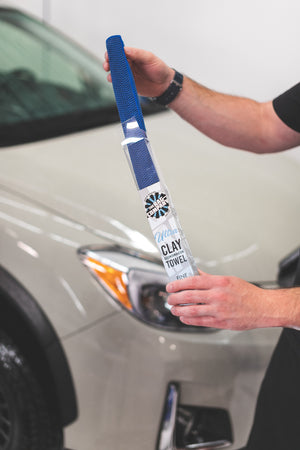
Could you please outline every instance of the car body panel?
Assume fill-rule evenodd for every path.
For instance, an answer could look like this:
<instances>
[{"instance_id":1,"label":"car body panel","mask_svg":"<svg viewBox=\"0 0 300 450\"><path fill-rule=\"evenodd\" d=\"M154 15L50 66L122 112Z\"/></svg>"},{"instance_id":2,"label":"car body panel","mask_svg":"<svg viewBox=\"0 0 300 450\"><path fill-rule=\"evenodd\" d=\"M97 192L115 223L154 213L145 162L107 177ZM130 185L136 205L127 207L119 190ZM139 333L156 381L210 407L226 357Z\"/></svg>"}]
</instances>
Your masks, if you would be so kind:
<instances>
[{"instance_id":1,"label":"car body panel","mask_svg":"<svg viewBox=\"0 0 300 450\"><path fill-rule=\"evenodd\" d=\"M219 331L211 333L172 333L146 326L130 316L114 303L97 284L80 262L76 253L78 248L92 240L100 247L108 243L82 225L26 199L7 190L1 190L1 262L31 293L39 302L60 335L72 370L80 409L80 420L66 430L66 444L72 448L96 449L100 444L122 449L153 448L157 432L153 433L153 426L158 430L166 387L170 379L180 383L182 392L182 402L229 408L233 416L236 444L242 443L250 422L259 383L279 330L259 330L243 333L227 331ZM245 417L241 416L240 404L243 400L247 406ZM156 386L155 394L144 386ZM144 413L142 417L136 402L141 405ZM49 302L49 288L51 292L51 302Z\"/></svg>"},{"instance_id":2,"label":"car body panel","mask_svg":"<svg viewBox=\"0 0 300 450\"><path fill-rule=\"evenodd\" d=\"M256 155L225 148L203 136L171 113L148 117L149 135L164 177L168 185L193 254L201 268L209 272L231 274L255 281L275 279L278 260L298 245L297 224L300 218L299 179L298 174L300 162L289 151L279 155ZM121 146L122 137L119 125L112 125L107 127L41 142L1 150L0 182L14 190L94 230L96 234L153 254L157 252Z\"/></svg>"},{"instance_id":3,"label":"car body panel","mask_svg":"<svg viewBox=\"0 0 300 450\"><path fill-rule=\"evenodd\" d=\"M72 366L77 376L77 390L81 405L80 422L70 426L66 431L67 442L69 447L90 450L101 448L112 448L118 450L133 449L154 450L160 423L167 386L170 381L177 381L181 388L180 404L222 407L230 410L235 438L234 448L238 448L243 444L251 424L258 387L278 330L258 330L247 332L220 331L213 333L186 334L182 333L168 333L146 326L124 313L106 318L99 326L94 326L80 334L65 340L64 344Z\"/></svg>"},{"instance_id":4,"label":"car body panel","mask_svg":"<svg viewBox=\"0 0 300 450\"><path fill-rule=\"evenodd\" d=\"M244 333L225 331L191 334L166 332L145 325L132 318L108 298L75 256L77 249L88 239L97 237L77 224L5 191L1 191L3 229L1 247L1 254L7 257L0 262L14 274L39 302L60 335L71 366L80 408L80 420L66 430L66 444L72 448L96 449L100 444L117 449L137 448L153 449L156 435L153 431L153 425L158 430L166 387L171 379L181 384L181 403L230 408L234 425L236 445L241 444L250 422L259 383L279 330L258 330ZM245 417L241 416L241 401L248 407ZM136 406L137 402L143 409L143 416ZM146 386L155 386L155 392L146 388ZM105 242L98 238L99 248ZM51 291L51 302L49 302L49 287Z\"/></svg>"},{"instance_id":5,"label":"car body panel","mask_svg":"<svg viewBox=\"0 0 300 450\"><path fill-rule=\"evenodd\" d=\"M88 231L74 223L63 218L43 208L5 191L0 190L0 199L1 207L0 218L1 236L0 240L1 256L0 264L17 279L31 294L39 303L55 326L56 330L61 337L74 332L83 327L106 316L119 309L117 305L103 300L105 296L77 257L77 249L87 241L93 239ZM103 245L103 241L95 237L93 241Z\"/></svg>"}]
</instances>

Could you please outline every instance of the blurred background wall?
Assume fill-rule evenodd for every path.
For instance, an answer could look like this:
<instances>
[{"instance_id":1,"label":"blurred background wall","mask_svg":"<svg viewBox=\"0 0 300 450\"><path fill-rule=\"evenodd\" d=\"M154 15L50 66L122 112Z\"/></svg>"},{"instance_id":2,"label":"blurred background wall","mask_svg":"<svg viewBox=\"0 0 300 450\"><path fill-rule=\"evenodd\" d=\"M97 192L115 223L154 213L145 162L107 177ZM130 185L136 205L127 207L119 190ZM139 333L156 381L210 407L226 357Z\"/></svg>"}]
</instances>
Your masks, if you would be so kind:
<instances>
[{"instance_id":1,"label":"blurred background wall","mask_svg":"<svg viewBox=\"0 0 300 450\"><path fill-rule=\"evenodd\" d=\"M249 96L258 100L268 100L299 81L299 53L300 47L299 30L300 0L188 0L184 2L177 0L150 0L146 2L134 0L15 0L14 4L42 18L73 38L102 59L105 49L105 38L112 34L121 34L126 44L149 49L164 59L170 65L212 88L228 93Z\"/></svg>"}]
</instances>

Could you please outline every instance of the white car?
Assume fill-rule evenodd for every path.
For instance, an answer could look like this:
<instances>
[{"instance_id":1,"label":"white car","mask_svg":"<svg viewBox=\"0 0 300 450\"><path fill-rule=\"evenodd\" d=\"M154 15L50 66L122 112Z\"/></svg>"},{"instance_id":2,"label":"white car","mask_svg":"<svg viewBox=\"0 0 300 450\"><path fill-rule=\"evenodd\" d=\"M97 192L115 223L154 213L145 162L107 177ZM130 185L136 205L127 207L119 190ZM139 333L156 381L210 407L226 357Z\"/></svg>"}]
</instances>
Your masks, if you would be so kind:
<instances>
[{"instance_id":1,"label":"white car","mask_svg":"<svg viewBox=\"0 0 300 450\"><path fill-rule=\"evenodd\" d=\"M121 146L122 134L111 87L99 61L54 30L23 13L0 4L0 450L159 450L231 447L237 449L245 444L251 425L258 387L280 330L274 329L238 332L183 326L168 310L165 288L167 278ZM276 285L279 260L299 245L300 191L299 163L295 151L274 155L259 156L222 147L203 136L171 112L159 109L144 99L143 104L148 135L171 194L197 264L205 272L238 276L267 288Z\"/></svg>"}]
</instances>

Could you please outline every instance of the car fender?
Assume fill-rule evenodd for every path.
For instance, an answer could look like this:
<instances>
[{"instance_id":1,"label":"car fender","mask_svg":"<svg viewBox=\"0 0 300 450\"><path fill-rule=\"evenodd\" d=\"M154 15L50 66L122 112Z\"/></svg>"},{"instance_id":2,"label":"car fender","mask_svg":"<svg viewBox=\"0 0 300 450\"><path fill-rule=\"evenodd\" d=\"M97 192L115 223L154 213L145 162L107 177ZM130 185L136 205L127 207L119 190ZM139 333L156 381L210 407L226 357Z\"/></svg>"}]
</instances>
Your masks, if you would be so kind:
<instances>
[{"instance_id":1,"label":"car fender","mask_svg":"<svg viewBox=\"0 0 300 450\"><path fill-rule=\"evenodd\" d=\"M64 426L74 421L78 415L75 391L71 373L62 345L53 327L45 314L37 302L21 284L10 274L2 267L0 267L0 326L12 337L29 360L39 379L46 393L47 397L56 409L59 415L61 425Z\"/></svg>"}]
</instances>

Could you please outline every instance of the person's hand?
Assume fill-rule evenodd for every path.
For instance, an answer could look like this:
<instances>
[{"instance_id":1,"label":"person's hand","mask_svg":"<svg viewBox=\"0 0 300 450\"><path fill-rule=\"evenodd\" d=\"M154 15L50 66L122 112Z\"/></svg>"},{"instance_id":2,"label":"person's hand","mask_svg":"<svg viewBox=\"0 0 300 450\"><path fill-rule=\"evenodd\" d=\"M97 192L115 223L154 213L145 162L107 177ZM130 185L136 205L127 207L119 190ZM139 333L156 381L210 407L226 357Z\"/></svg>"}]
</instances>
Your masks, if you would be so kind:
<instances>
[{"instance_id":1,"label":"person's hand","mask_svg":"<svg viewBox=\"0 0 300 450\"><path fill-rule=\"evenodd\" d=\"M160 59L150 52L143 50L129 47L125 47L124 50L134 76L138 93L143 96L152 97L160 96L168 87L174 76L174 70L167 65ZM110 69L108 56L106 51L103 66L105 71L109 72ZM108 81L111 81L111 75L108 73Z\"/></svg>"},{"instance_id":2,"label":"person's hand","mask_svg":"<svg viewBox=\"0 0 300 450\"><path fill-rule=\"evenodd\" d=\"M168 302L172 307L171 311L173 315L178 316L183 323L190 325L236 330L244 330L265 327L282 326L280 323L284 316L286 305L284 301L280 303L280 299L278 293L281 290L265 290L236 277L226 276L218 276L201 273L200 276L192 277L172 282L167 285L167 292L169 293Z\"/></svg>"}]
</instances>

